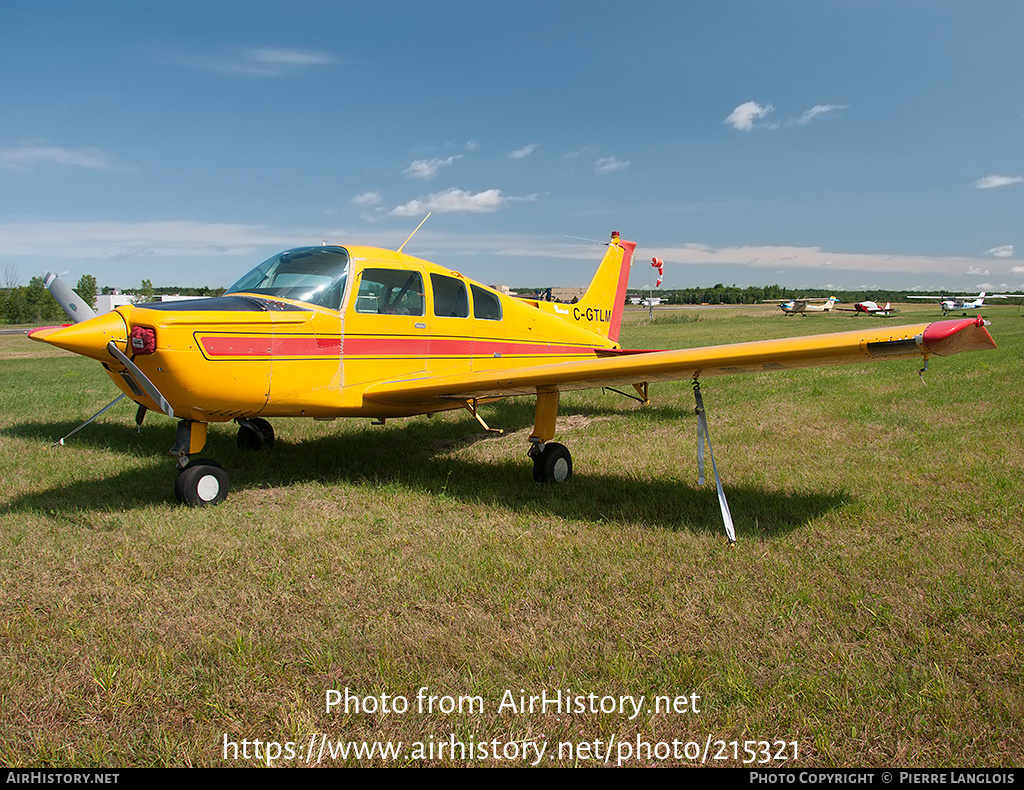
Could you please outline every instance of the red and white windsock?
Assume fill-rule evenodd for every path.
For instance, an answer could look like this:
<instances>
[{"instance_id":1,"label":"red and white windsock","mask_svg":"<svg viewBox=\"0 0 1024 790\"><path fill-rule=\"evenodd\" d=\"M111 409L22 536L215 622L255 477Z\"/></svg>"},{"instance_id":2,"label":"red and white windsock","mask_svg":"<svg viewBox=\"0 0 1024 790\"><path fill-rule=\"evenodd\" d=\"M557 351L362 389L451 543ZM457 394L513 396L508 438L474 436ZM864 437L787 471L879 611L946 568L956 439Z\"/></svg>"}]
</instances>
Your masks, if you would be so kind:
<instances>
[{"instance_id":1,"label":"red and white windsock","mask_svg":"<svg viewBox=\"0 0 1024 790\"><path fill-rule=\"evenodd\" d=\"M651 265L658 270L658 277L656 285L660 287L663 279L664 263L662 259L653 256L651 260Z\"/></svg>"}]
</instances>

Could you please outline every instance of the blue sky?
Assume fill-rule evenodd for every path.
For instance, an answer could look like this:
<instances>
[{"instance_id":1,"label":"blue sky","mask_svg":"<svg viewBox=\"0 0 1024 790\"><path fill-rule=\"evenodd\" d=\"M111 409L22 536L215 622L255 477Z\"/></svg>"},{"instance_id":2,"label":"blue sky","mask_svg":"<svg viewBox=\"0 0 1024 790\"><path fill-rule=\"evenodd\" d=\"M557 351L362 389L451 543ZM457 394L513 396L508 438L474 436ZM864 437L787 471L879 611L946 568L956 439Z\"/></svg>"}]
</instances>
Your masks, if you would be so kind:
<instances>
[{"instance_id":1,"label":"blue sky","mask_svg":"<svg viewBox=\"0 0 1024 790\"><path fill-rule=\"evenodd\" d=\"M196 2L0 0L0 273L26 280L51 269L73 281L89 272L103 285L224 285L278 250L323 241L398 247L429 210L434 213L405 250L492 284L569 286L586 284L612 229L639 244L630 287L653 285L652 255L666 260L664 288L725 284L1018 292L1024 287L1024 67L1024 2L982 0L692 1L348 2Z\"/></svg>"}]
</instances>

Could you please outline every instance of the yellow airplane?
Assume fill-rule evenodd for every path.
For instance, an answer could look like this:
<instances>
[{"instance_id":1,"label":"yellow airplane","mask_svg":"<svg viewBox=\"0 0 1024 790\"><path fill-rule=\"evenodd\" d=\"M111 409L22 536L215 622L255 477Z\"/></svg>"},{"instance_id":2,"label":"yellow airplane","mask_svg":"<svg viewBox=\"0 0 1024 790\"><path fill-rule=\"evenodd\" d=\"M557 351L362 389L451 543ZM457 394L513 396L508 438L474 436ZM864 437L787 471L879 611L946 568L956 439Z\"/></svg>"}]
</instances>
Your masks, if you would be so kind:
<instances>
[{"instance_id":1,"label":"yellow airplane","mask_svg":"<svg viewBox=\"0 0 1024 790\"><path fill-rule=\"evenodd\" d=\"M478 405L513 396L536 396L535 426L529 440L536 481L562 482L572 475L569 449L554 441L560 392L578 389L632 385L646 403L649 382L693 379L702 430L706 430L698 380L707 376L860 362L872 359L939 356L995 346L981 318L681 350L637 351L623 349L618 340L635 243L614 234L584 298L574 304L519 299L505 295L441 266L396 251L360 246L308 246L275 255L242 277L219 298L131 305L71 325L34 329L29 337L98 360L124 395L139 404L138 422L147 410L161 411L180 422L172 453L180 466L174 490L178 500L194 507L217 503L228 495L228 474L213 460L193 457L205 447L208 423L237 421L239 447L255 449L273 442L269 417L369 417L377 421L465 407L487 429Z\"/></svg>"}]
</instances>

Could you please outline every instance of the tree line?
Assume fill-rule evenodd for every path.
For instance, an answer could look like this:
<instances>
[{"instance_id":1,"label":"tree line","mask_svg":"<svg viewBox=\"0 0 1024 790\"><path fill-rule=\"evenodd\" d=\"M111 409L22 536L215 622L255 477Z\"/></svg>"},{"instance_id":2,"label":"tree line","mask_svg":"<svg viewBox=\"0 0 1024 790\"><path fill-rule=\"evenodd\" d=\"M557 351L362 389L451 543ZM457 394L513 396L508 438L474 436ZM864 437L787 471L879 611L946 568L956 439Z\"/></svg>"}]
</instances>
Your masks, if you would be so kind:
<instances>
[{"instance_id":1,"label":"tree line","mask_svg":"<svg viewBox=\"0 0 1024 790\"><path fill-rule=\"evenodd\" d=\"M11 283L11 276L5 287L0 289L0 323L38 325L63 323L68 320L63 310L47 289L42 277L32 277L27 286L18 286ZM174 294L190 296L213 296L222 294L225 289L192 288L154 287L149 279L145 279L137 289L126 289L122 292L139 296L142 301L150 301L159 295ZM79 279L73 290L94 310L98 296L101 292L94 276L86 274ZM111 293L113 289L104 287L102 293Z\"/></svg>"},{"instance_id":2,"label":"tree line","mask_svg":"<svg viewBox=\"0 0 1024 790\"><path fill-rule=\"evenodd\" d=\"M656 289L652 294L662 298L664 304L755 304L767 301L780 301L798 298L829 298L835 296L840 303L853 303L870 300L881 303L890 302L908 302L908 295L919 295L920 291L874 289L857 291L834 289L795 289L774 285L755 287L726 286L720 283L711 287L679 289ZM649 291L637 291L635 295L648 296Z\"/></svg>"}]
</instances>

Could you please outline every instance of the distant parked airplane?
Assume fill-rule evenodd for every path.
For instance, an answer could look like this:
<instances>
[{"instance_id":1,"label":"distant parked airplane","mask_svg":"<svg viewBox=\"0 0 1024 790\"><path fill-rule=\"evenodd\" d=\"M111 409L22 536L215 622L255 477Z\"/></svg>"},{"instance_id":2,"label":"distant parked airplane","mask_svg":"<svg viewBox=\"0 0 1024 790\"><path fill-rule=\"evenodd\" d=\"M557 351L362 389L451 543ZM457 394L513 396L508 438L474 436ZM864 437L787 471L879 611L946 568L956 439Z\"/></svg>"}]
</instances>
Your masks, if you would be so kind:
<instances>
[{"instance_id":1,"label":"distant parked airplane","mask_svg":"<svg viewBox=\"0 0 1024 790\"><path fill-rule=\"evenodd\" d=\"M836 310L882 316L887 317L893 313L899 312L898 308L893 308L888 301L883 307L872 301L856 302L852 308L835 308Z\"/></svg>"},{"instance_id":2,"label":"distant parked airplane","mask_svg":"<svg viewBox=\"0 0 1024 790\"><path fill-rule=\"evenodd\" d=\"M804 314L808 312L828 312L832 311L837 300L836 296L832 296L827 299L821 298L803 298L788 300L771 300L773 299L762 300L765 302L776 302L786 315L797 314ZM812 304L812 302L822 302L822 304Z\"/></svg>"},{"instance_id":3,"label":"distant parked airplane","mask_svg":"<svg viewBox=\"0 0 1024 790\"><path fill-rule=\"evenodd\" d=\"M985 298L1024 298L1024 295L1016 294L987 294L983 291L976 298L968 300L966 296L960 298L940 296L909 296L908 299L935 300L940 306L944 316L949 312L963 311L964 316L969 311L983 309Z\"/></svg>"},{"instance_id":4,"label":"distant parked airplane","mask_svg":"<svg viewBox=\"0 0 1024 790\"><path fill-rule=\"evenodd\" d=\"M649 307L660 305L664 299L660 297L650 297L648 298L636 296L629 298L632 305L637 305Z\"/></svg>"}]
</instances>

